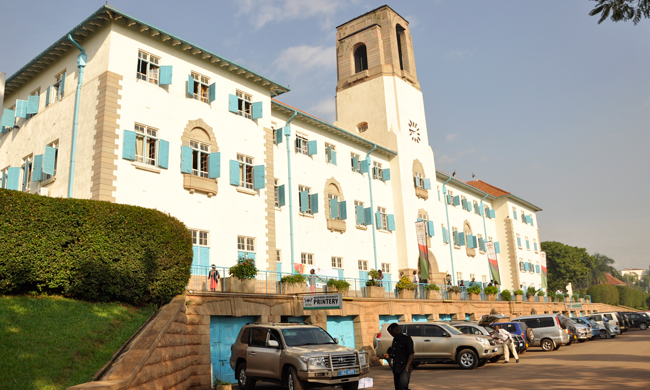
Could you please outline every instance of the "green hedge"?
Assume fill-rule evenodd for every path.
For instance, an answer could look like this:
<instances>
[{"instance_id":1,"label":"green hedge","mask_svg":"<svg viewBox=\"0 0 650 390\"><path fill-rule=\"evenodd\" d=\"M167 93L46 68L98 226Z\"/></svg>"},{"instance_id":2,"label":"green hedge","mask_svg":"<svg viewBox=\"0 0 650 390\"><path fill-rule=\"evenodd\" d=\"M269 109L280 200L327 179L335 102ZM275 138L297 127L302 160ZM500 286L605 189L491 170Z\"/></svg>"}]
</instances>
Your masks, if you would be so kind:
<instances>
[{"instance_id":1,"label":"green hedge","mask_svg":"<svg viewBox=\"0 0 650 390\"><path fill-rule=\"evenodd\" d=\"M619 305L619 294L617 288L611 285L603 284L590 286L587 291L587 295L590 295L593 303L603 303L611 305Z\"/></svg>"},{"instance_id":2,"label":"green hedge","mask_svg":"<svg viewBox=\"0 0 650 390\"><path fill-rule=\"evenodd\" d=\"M650 295L642 291L638 290L625 286L616 286L619 296L619 302L621 305L633 308L645 308L647 304L647 300Z\"/></svg>"},{"instance_id":3,"label":"green hedge","mask_svg":"<svg viewBox=\"0 0 650 390\"><path fill-rule=\"evenodd\" d=\"M189 277L193 253L190 233L182 222L157 210L99 201L53 198L0 189L0 282L0 294L17 294L35 291L61 294L65 296L93 301L119 301L138 304L146 302L165 303L184 290Z\"/></svg>"}]
</instances>

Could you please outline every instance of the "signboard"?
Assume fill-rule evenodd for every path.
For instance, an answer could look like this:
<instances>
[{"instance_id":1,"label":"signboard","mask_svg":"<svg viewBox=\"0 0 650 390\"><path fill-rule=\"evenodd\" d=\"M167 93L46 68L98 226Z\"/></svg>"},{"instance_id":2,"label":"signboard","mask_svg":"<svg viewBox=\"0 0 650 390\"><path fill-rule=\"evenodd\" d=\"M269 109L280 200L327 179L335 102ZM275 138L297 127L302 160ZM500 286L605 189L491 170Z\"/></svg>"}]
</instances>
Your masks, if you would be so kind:
<instances>
[{"instance_id":1,"label":"signboard","mask_svg":"<svg viewBox=\"0 0 650 390\"><path fill-rule=\"evenodd\" d=\"M320 294L318 295L309 295L303 296L303 309L306 310L342 309L342 294Z\"/></svg>"},{"instance_id":2,"label":"signboard","mask_svg":"<svg viewBox=\"0 0 650 390\"><path fill-rule=\"evenodd\" d=\"M491 275L491 279L495 281L501 286L502 284L500 277L498 262L496 251L494 247L494 243L490 241L485 242L486 249L490 270Z\"/></svg>"},{"instance_id":3,"label":"signboard","mask_svg":"<svg viewBox=\"0 0 650 390\"><path fill-rule=\"evenodd\" d=\"M581 303L565 303L566 312L567 311L578 310L582 310L583 308L583 304Z\"/></svg>"},{"instance_id":4,"label":"signboard","mask_svg":"<svg viewBox=\"0 0 650 390\"><path fill-rule=\"evenodd\" d=\"M421 279L429 279L429 269L428 250L426 230L426 222L423 221L415 222L417 239L419 251L419 264Z\"/></svg>"},{"instance_id":5,"label":"signboard","mask_svg":"<svg viewBox=\"0 0 650 390\"><path fill-rule=\"evenodd\" d=\"M542 286L543 290L548 288L547 283L547 266L546 253L544 252L540 252L540 259L542 271Z\"/></svg>"}]
</instances>

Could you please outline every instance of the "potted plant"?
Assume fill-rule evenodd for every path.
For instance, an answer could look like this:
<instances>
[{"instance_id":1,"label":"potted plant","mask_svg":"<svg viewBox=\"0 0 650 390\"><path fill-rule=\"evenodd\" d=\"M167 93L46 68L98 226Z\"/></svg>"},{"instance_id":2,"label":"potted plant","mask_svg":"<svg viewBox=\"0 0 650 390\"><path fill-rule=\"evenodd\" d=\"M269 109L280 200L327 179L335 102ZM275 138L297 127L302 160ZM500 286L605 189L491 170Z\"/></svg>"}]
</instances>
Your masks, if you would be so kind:
<instances>
[{"instance_id":1,"label":"potted plant","mask_svg":"<svg viewBox=\"0 0 650 390\"><path fill-rule=\"evenodd\" d=\"M514 291L515 299L516 302L522 302L524 292L520 289L518 289Z\"/></svg>"},{"instance_id":2,"label":"potted plant","mask_svg":"<svg viewBox=\"0 0 650 390\"><path fill-rule=\"evenodd\" d=\"M306 285L307 279L305 275L296 273L282 277L280 281L282 294L293 294L302 293L308 290Z\"/></svg>"},{"instance_id":3,"label":"potted plant","mask_svg":"<svg viewBox=\"0 0 650 390\"><path fill-rule=\"evenodd\" d=\"M512 299L512 295L510 291L506 289L502 291L501 296L503 301L511 301Z\"/></svg>"},{"instance_id":4,"label":"potted plant","mask_svg":"<svg viewBox=\"0 0 650 390\"><path fill-rule=\"evenodd\" d=\"M488 286L484 288L484 291L486 295L488 301L495 301L498 293L498 288L494 286Z\"/></svg>"},{"instance_id":5,"label":"potted plant","mask_svg":"<svg viewBox=\"0 0 650 390\"><path fill-rule=\"evenodd\" d=\"M536 295L536 290L535 288L531 286L526 289L526 296L528 300Z\"/></svg>"},{"instance_id":6,"label":"potted plant","mask_svg":"<svg viewBox=\"0 0 650 390\"><path fill-rule=\"evenodd\" d=\"M481 289L478 285L474 285L472 286L467 288L467 291L469 295L469 299L472 301L476 301L480 300L480 295Z\"/></svg>"},{"instance_id":7,"label":"potted plant","mask_svg":"<svg viewBox=\"0 0 650 390\"><path fill-rule=\"evenodd\" d=\"M340 293L344 296L347 296L349 291L350 285L351 284L344 280L338 280L332 278L328 280L327 284L328 288L328 292L333 293Z\"/></svg>"},{"instance_id":8,"label":"potted plant","mask_svg":"<svg viewBox=\"0 0 650 390\"><path fill-rule=\"evenodd\" d=\"M462 288L458 286L453 286L448 288L449 296L450 299L455 300L460 300L460 295L462 291Z\"/></svg>"},{"instance_id":9,"label":"potted plant","mask_svg":"<svg viewBox=\"0 0 650 390\"><path fill-rule=\"evenodd\" d=\"M545 301L544 297L546 293L542 290L541 289L537 291L538 300L541 301Z\"/></svg>"},{"instance_id":10,"label":"potted plant","mask_svg":"<svg viewBox=\"0 0 650 390\"><path fill-rule=\"evenodd\" d=\"M585 296L583 292L580 292L578 296L578 299L580 303L584 303L585 300L584 299Z\"/></svg>"},{"instance_id":11,"label":"potted plant","mask_svg":"<svg viewBox=\"0 0 650 390\"><path fill-rule=\"evenodd\" d=\"M214 390L232 390L232 384L228 382L221 379L215 376L214 381Z\"/></svg>"},{"instance_id":12,"label":"potted plant","mask_svg":"<svg viewBox=\"0 0 650 390\"><path fill-rule=\"evenodd\" d=\"M399 293L399 298L408 299L415 299L415 291L416 285L410 280L408 276L403 276L400 280L396 285L396 287Z\"/></svg>"},{"instance_id":13,"label":"potted plant","mask_svg":"<svg viewBox=\"0 0 650 390\"><path fill-rule=\"evenodd\" d=\"M246 258L242 256L236 265L230 267L229 272L230 277L225 278L225 291L230 292L254 293L255 291L256 282L255 278L258 272L253 259Z\"/></svg>"},{"instance_id":14,"label":"potted plant","mask_svg":"<svg viewBox=\"0 0 650 390\"><path fill-rule=\"evenodd\" d=\"M367 273L370 278L366 283L365 292L365 297L372 298L383 298L384 296L385 290L383 286L380 286L379 282L376 280L379 276L378 271L372 269Z\"/></svg>"},{"instance_id":15,"label":"potted plant","mask_svg":"<svg viewBox=\"0 0 650 390\"><path fill-rule=\"evenodd\" d=\"M572 295L573 301L574 302L578 302L579 298L578 294L574 294Z\"/></svg>"},{"instance_id":16,"label":"potted plant","mask_svg":"<svg viewBox=\"0 0 650 390\"><path fill-rule=\"evenodd\" d=\"M562 294L556 294L555 296L556 302L564 302L564 295Z\"/></svg>"},{"instance_id":17,"label":"potted plant","mask_svg":"<svg viewBox=\"0 0 650 390\"><path fill-rule=\"evenodd\" d=\"M424 288L424 289L426 293L426 298L429 299L441 300L441 295L440 288L435 284L427 284Z\"/></svg>"}]
</instances>

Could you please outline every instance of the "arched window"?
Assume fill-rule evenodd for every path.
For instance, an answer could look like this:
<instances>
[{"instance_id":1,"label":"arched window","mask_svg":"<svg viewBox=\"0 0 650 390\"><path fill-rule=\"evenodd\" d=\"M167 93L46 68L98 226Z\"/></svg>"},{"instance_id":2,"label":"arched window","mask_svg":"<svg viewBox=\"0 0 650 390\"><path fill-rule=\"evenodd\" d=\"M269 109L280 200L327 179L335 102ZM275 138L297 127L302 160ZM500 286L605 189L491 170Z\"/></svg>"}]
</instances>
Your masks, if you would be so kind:
<instances>
[{"instance_id":1,"label":"arched window","mask_svg":"<svg viewBox=\"0 0 650 390\"><path fill-rule=\"evenodd\" d=\"M405 37L405 29L397 23L396 28L396 36L397 40L398 52L400 67L401 70L404 70L403 51L404 50L406 46Z\"/></svg>"},{"instance_id":2,"label":"arched window","mask_svg":"<svg viewBox=\"0 0 650 390\"><path fill-rule=\"evenodd\" d=\"M466 252L468 257L476 257L476 237L473 236L472 228L469 222L467 220L464 222L464 226L463 230L465 235L466 245L465 244Z\"/></svg>"},{"instance_id":3,"label":"arched window","mask_svg":"<svg viewBox=\"0 0 650 390\"><path fill-rule=\"evenodd\" d=\"M355 73L358 73L368 69L367 50L365 45L361 45L354 51Z\"/></svg>"},{"instance_id":4,"label":"arched window","mask_svg":"<svg viewBox=\"0 0 650 390\"><path fill-rule=\"evenodd\" d=\"M335 178L331 178L326 181L324 190L325 202L325 210L327 221L327 228L331 231L336 231L342 233L346 231L347 207L342 191L340 183Z\"/></svg>"}]
</instances>

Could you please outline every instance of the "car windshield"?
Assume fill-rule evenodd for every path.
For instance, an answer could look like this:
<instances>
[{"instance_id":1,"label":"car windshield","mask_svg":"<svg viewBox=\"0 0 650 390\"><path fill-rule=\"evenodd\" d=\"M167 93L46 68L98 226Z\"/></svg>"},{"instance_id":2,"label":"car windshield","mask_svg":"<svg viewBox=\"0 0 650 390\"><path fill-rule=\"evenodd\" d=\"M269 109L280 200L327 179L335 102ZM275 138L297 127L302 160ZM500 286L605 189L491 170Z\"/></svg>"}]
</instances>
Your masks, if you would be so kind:
<instances>
[{"instance_id":1,"label":"car windshield","mask_svg":"<svg viewBox=\"0 0 650 390\"><path fill-rule=\"evenodd\" d=\"M441 324L442 327L450 333L455 335L459 335L463 334L463 333L453 326L445 324Z\"/></svg>"},{"instance_id":2,"label":"car windshield","mask_svg":"<svg viewBox=\"0 0 650 390\"><path fill-rule=\"evenodd\" d=\"M315 345L324 344L337 344L334 340L327 332L320 328L313 328L295 328L283 329L282 332L286 345L289 346Z\"/></svg>"}]
</instances>

